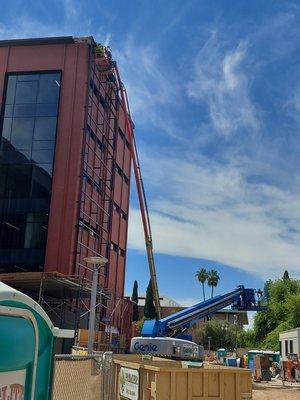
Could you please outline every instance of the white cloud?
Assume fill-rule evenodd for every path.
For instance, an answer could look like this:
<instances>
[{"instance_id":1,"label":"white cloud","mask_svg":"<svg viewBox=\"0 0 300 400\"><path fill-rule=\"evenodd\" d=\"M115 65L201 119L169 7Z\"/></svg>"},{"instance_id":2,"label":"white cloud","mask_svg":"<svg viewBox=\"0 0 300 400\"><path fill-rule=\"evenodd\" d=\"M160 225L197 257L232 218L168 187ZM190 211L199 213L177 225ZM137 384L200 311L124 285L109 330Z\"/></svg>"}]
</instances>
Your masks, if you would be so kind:
<instances>
[{"instance_id":1,"label":"white cloud","mask_svg":"<svg viewBox=\"0 0 300 400\"><path fill-rule=\"evenodd\" d=\"M209 114L213 128L218 132L226 136L235 133L239 130L244 129L256 130L259 125L256 111L251 101L249 93L249 78L247 69L247 44L242 40L234 50L228 50L219 39L217 33L213 32L205 44L199 51L194 62L194 76L187 86L187 92L190 98L202 102L207 105Z\"/></svg>"},{"instance_id":2,"label":"white cloud","mask_svg":"<svg viewBox=\"0 0 300 400\"><path fill-rule=\"evenodd\" d=\"M7 18L7 23L0 23L0 33L1 39L13 39L34 37L61 36L65 35L76 36L85 36L92 35L100 40L104 40L109 41L110 35L97 27L96 29L92 27L91 17L85 10L86 4L76 0L61 0L60 12L55 20L48 23L42 22L40 18L34 17L32 13L28 12L28 8L25 4L15 9L11 8L11 13L14 13L18 16L12 21Z\"/></svg>"},{"instance_id":3,"label":"white cloud","mask_svg":"<svg viewBox=\"0 0 300 400\"><path fill-rule=\"evenodd\" d=\"M114 50L114 56L118 63L129 97L130 106L134 119L142 126L154 127L173 137L178 137L178 133L179 129L174 118L173 107L178 107L181 101L179 81L165 72L163 62L159 55L159 47L158 43L139 44L132 35L128 35L122 47Z\"/></svg>"},{"instance_id":4,"label":"white cloud","mask_svg":"<svg viewBox=\"0 0 300 400\"><path fill-rule=\"evenodd\" d=\"M190 297L192 298L176 298L175 301L179 303L181 307L189 307L194 305L200 302L202 300L199 298L194 298Z\"/></svg>"},{"instance_id":5,"label":"white cloud","mask_svg":"<svg viewBox=\"0 0 300 400\"><path fill-rule=\"evenodd\" d=\"M76 0L63 0L63 5L64 11L66 18L71 19L78 16L79 4Z\"/></svg>"},{"instance_id":6,"label":"white cloud","mask_svg":"<svg viewBox=\"0 0 300 400\"><path fill-rule=\"evenodd\" d=\"M299 246L300 236L298 229L300 221L300 192L287 192L265 183L249 183L240 165L223 165L203 157L192 163L177 158L167 157L154 160L143 157L146 168L146 173L152 192L157 194L155 201L152 201L150 208L155 251L161 253L189 257L209 259L228 265L239 267L249 272L264 276L274 276L285 267L295 274L299 274L300 250ZM133 209L130 216L129 235L129 247L136 249L144 249L144 243L140 220L139 210ZM147 169L151 162L151 174Z\"/></svg>"}]
</instances>

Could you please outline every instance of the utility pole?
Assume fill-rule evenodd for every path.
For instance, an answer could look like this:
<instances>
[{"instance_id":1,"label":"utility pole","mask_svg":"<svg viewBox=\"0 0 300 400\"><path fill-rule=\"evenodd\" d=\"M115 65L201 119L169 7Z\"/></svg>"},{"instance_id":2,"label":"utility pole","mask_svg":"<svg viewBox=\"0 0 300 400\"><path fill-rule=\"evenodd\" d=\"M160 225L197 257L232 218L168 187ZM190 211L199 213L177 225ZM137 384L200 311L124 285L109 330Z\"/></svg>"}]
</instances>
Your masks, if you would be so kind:
<instances>
[{"instance_id":1,"label":"utility pole","mask_svg":"<svg viewBox=\"0 0 300 400\"><path fill-rule=\"evenodd\" d=\"M208 350L210 354L211 344L211 337L208 337Z\"/></svg>"},{"instance_id":2,"label":"utility pole","mask_svg":"<svg viewBox=\"0 0 300 400\"><path fill-rule=\"evenodd\" d=\"M105 257L101 256L97 257L88 257L84 258L85 263L92 265L92 283L90 301L90 308L88 336L88 354L92 354L93 352L94 340L95 322L96 308L96 304L98 288L98 273L100 268L105 265L109 261Z\"/></svg>"}]
</instances>

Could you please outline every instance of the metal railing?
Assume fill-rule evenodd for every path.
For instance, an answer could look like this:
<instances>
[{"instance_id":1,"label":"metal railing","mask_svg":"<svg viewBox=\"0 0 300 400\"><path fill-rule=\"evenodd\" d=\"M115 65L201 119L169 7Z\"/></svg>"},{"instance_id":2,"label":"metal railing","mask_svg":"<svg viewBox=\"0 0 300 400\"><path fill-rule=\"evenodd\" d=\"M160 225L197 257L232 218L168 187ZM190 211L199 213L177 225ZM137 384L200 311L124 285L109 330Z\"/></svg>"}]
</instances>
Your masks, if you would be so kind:
<instances>
[{"instance_id":1,"label":"metal railing","mask_svg":"<svg viewBox=\"0 0 300 400\"><path fill-rule=\"evenodd\" d=\"M114 396L114 375L113 352L98 353L91 355L56 355L55 359L52 390L52 400L113 400Z\"/></svg>"}]
</instances>

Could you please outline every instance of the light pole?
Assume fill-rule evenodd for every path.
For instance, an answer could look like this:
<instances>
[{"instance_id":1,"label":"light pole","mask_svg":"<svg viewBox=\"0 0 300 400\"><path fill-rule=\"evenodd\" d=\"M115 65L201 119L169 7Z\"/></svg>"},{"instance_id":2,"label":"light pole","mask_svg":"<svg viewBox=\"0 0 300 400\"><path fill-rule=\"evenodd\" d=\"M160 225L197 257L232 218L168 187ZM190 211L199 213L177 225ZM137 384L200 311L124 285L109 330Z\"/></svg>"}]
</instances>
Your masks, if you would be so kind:
<instances>
[{"instance_id":1,"label":"light pole","mask_svg":"<svg viewBox=\"0 0 300 400\"><path fill-rule=\"evenodd\" d=\"M210 355L211 343L211 337L208 337L208 351Z\"/></svg>"},{"instance_id":2,"label":"light pole","mask_svg":"<svg viewBox=\"0 0 300 400\"><path fill-rule=\"evenodd\" d=\"M105 257L101 256L97 257L87 257L83 259L87 264L91 264L93 268L92 271L92 283L90 301L89 329L88 334L88 354L92 354L93 350L94 340L95 320L96 308L97 293L98 283L98 272L100 267L105 265L109 261Z\"/></svg>"}]
</instances>

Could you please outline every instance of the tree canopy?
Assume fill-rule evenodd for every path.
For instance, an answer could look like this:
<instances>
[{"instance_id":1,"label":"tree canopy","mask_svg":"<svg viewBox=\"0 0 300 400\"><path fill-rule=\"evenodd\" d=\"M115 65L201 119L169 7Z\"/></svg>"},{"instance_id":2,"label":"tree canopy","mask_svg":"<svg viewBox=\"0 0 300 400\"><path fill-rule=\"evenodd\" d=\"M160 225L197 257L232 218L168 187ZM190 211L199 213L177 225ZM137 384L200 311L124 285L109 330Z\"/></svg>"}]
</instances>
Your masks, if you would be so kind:
<instances>
[{"instance_id":1,"label":"tree canopy","mask_svg":"<svg viewBox=\"0 0 300 400\"><path fill-rule=\"evenodd\" d=\"M234 350L236 347L238 337L240 330L238 326L216 319L212 319L203 324L198 330L196 334L196 342L208 348L209 337L210 339L210 346L211 350L216 350L223 347L229 350Z\"/></svg>"},{"instance_id":2,"label":"tree canopy","mask_svg":"<svg viewBox=\"0 0 300 400\"><path fill-rule=\"evenodd\" d=\"M134 302L133 307L133 321L135 322L139 320L138 305L138 282L135 280L134 282L132 296L131 295L131 300Z\"/></svg>"},{"instance_id":3,"label":"tree canopy","mask_svg":"<svg viewBox=\"0 0 300 400\"><path fill-rule=\"evenodd\" d=\"M205 290L204 285L208 277L208 273L206 269L204 268L200 268L196 273L196 277L200 284L201 283L202 285L202 289L203 299L205 302Z\"/></svg>"},{"instance_id":4,"label":"tree canopy","mask_svg":"<svg viewBox=\"0 0 300 400\"><path fill-rule=\"evenodd\" d=\"M300 326L300 280L290 278L288 272L286 271L281 279L269 280L264 284L265 296L268 301L267 309L256 314L254 318L254 325L253 330L249 331L245 337L241 337L243 344L248 343L250 347L259 346L263 348L267 348L273 350L279 350L279 333L285 330L292 329Z\"/></svg>"},{"instance_id":5,"label":"tree canopy","mask_svg":"<svg viewBox=\"0 0 300 400\"><path fill-rule=\"evenodd\" d=\"M215 286L216 288L220 279L220 277L217 271L213 269L209 271L208 272L207 281L209 286L211 287L211 297L213 297L214 290Z\"/></svg>"},{"instance_id":6,"label":"tree canopy","mask_svg":"<svg viewBox=\"0 0 300 400\"><path fill-rule=\"evenodd\" d=\"M146 319L155 319L156 317L156 312L154 304L154 297L153 295L152 282L150 278L146 293L145 305L144 310L144 315Z\"/></svg>"}]
</instances>

